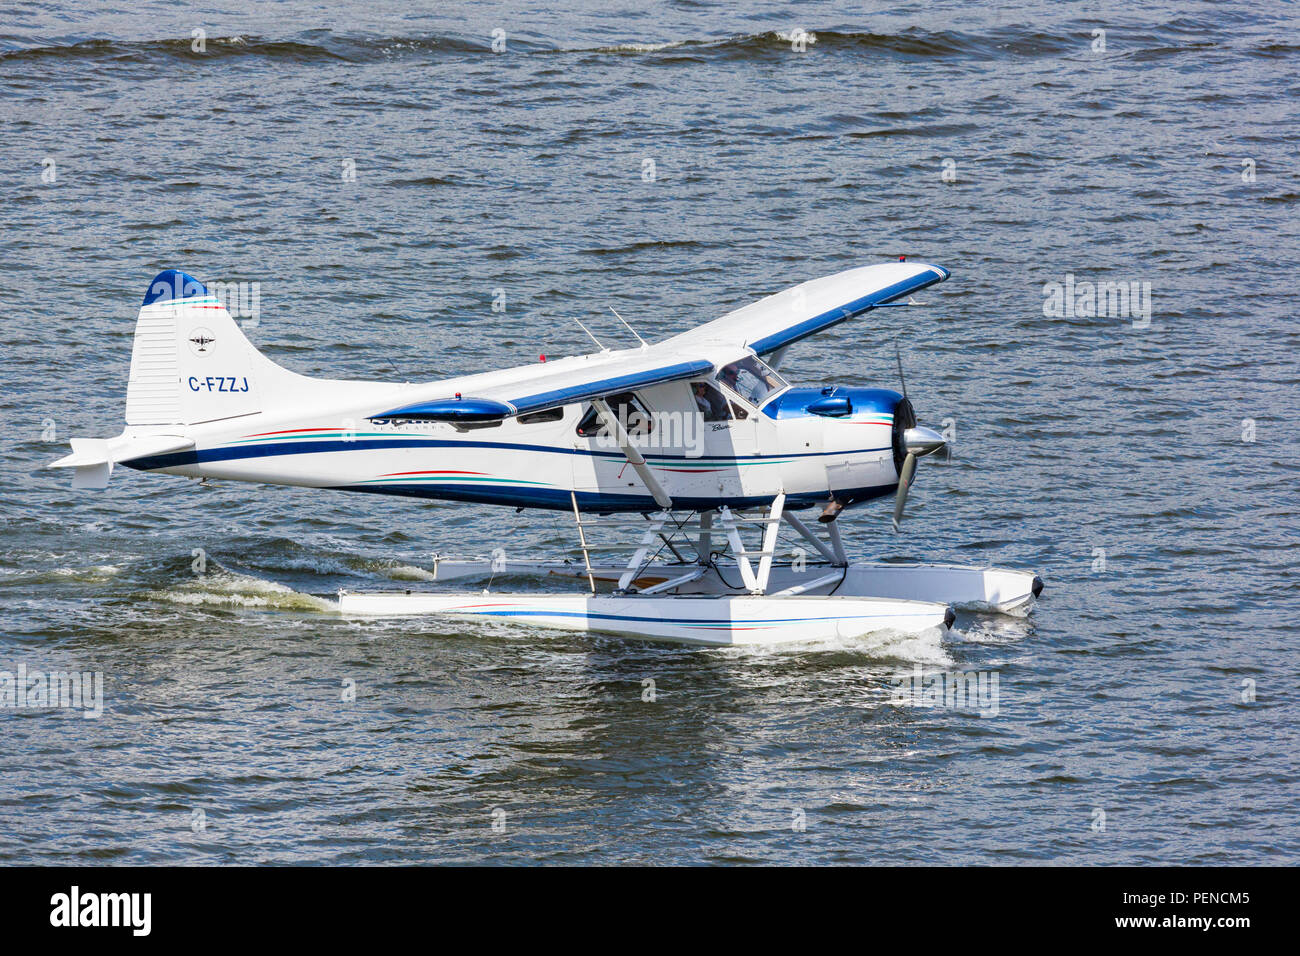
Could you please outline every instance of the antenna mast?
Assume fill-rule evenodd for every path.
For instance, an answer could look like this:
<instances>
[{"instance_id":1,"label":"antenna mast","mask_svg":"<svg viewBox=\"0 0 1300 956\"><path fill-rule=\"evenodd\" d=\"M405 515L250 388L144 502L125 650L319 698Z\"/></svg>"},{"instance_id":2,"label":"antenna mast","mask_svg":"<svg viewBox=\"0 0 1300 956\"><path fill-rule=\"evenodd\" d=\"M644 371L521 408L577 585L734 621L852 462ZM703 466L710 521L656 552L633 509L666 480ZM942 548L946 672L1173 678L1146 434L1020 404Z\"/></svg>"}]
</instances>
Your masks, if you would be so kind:
<instances>
[{"instance_id":1,"label":"antenna mast","mask_svg":"<svg viewBox=\"0 0 1300 956\"><path fill-rule=\"evenodd\" d=\"M588 335L601 351L609 351L580 320L574 317L574 320L587 335Z\"/></svg>"},{"instance_id":2,"label":"antenna mast","mask_svg":"<svg viewBox=\"0 0 1300 956\"><path fill-rule=\"evenodd\" d=\"M619 320L638 340L643 348L649 348L648 343L645 342L632 326L610 305L609 309Z\"/></svg>"}]
</instances>

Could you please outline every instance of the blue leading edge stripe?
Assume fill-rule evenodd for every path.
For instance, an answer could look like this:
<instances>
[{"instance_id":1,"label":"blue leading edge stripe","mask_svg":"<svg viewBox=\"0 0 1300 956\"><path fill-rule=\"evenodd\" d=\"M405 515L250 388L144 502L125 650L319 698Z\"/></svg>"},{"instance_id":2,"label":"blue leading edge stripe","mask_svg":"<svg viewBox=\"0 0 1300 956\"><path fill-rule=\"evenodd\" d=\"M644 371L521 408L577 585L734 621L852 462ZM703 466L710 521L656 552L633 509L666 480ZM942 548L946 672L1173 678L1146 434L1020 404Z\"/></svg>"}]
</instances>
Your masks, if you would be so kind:
<instances>
[{"instance_id":1,"label":"blue leading edge stripe","mask_svg":"<svg viewBox=\"0 0 1300 956\"><path fill-rule=\"evenodd\" d=\"M372 420L406 419L428 421L489 421L503 419L519 414L539 411L572 403L601 397L614 393L678 381L702 375L712 375L714 365L706 360L696 360L560 388L505 402L493 399L466 397L447 398L414 404L367 417Z\"/></svg>"},{"instance_id":2,"label":"blue leading edge stripe","mask_svg":"<svg viewBox=\"0 0 1300 956\"><path fill-rule=\"evenodd\" d=\"M713 374L713 363L703 359L671 365L662 368L627 374L598 381L553 390L514 400L510 402L520 413L536 411L608 395L612 393L688 379L700 375Z\"/></svg>"},{"instance_id":3,"label":"blue leading edge stripe","mask_svg":"<svg viewBox=\"0 0 1300 956\"><path fill-rule=\"evenodd\" d=\"M748 344L756 353L762 355L775 351L902 296L922 289L948 278L950 272L937 266L919 276L900 282L772 334Z\"/></svg>"}]
</instances>

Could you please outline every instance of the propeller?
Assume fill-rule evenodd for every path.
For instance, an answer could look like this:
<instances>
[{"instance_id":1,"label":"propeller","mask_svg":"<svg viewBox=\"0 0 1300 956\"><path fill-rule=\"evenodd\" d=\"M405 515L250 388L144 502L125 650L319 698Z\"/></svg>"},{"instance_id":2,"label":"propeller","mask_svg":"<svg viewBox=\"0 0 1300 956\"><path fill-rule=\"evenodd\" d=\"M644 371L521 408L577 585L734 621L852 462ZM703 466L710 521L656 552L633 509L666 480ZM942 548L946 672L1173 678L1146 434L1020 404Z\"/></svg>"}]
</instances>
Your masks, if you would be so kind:
<instances>
[{"instance_id":1,"label":"propeller","mask_svg":"<svg viewBox=\"0 0 1300 956\"><path fill-rule=\"evenodd\" d=\"M895 340L896 361L899 375L903 398L907 399L906 385L901 358L901 352L897 340Z\"/></svg>"},{"instance_id":2,"label":"propeller","mask_svg":"<svg viewBox=\"0 0 1300 956\"><path fill-rule=\"evenodd\" d=\"M931 454L943 448L946 444L942 435L933 429L923 426L915 426L904 431L903 441L906 452L900 475L893 516L893 529L899 532L909 488L915 469L917 459Z\"/></svg>"},{"instance_id":3,"label":"propeller","mask_svg":"<svg viewBox=\"0 0 1300 956\"><path fill-rule=\"evenodd\" d=\"M934 453L946 447L946 441L940 433L925 426L914 425L904 431L902 437L902 444L906 454L900 472L892 521L894 531L899 533L910 484L914 475L917 459ZM905 379L898 345L895 341L896 358L904 400L907 400Z\"/></svg>"}]
</instances>

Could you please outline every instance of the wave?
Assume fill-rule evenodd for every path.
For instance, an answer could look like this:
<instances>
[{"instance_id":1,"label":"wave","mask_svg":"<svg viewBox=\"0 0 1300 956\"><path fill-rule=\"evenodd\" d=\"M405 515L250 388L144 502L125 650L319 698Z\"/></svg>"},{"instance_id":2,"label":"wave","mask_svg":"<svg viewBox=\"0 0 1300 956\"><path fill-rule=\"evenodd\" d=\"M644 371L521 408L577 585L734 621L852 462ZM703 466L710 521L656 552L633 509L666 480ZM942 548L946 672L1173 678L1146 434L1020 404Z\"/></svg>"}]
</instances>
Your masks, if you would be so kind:
<instances>
[{"instance_id":1,"label":"wave","mask_svg":"<svg viewBox=\"0 0 1300 956\"><path fill-rule=\"evenodd\" d=\"M201 575L197 575L165 589L149 591L146 596L152 600L185 605L261 609L307 611L321 613L335 613L338 607L330 600L299 592L277 582L222 569Z\"/></svg>"},{"instance_id":2,"label":"wave","mask_svg":"<svg viewBox=\"0 0 1300 956\"><path fill-rule=\"evenodd\" d=\"M7 569L0 571L0 586L19 585L26 587L35 584L46 584L83 583L96 584L105 582L119 575L122 569L114 565L94 565L83 567L72 567L68 566L49 569L12 571Z\"/></svg>"},{"instance_id":3,"label":"wave","mask_svg":"<svg viewBox=\"0 0 1300 956\"><path fill-rule=\"evenodd\" d=\"M289 539L275 538L259 542L243 549L240 555L240 565L245 569L268 575L306 576L310 578L384 578L395 581L435 581L438 577L429 569L399 558L377 558L340 551L310 547ZM228 570L218 565L221 571Z\"/></svg>"},{"instance_id":4,"label":"wave","mask_svg":"<svg viewBox=\"0 0 1300 956\"><path fill-rule=\"evenodd\" d=\"M917 633L883 629L854 637L831 637L798 641L789 641L774 645L738 645L713 649L709 653L738 658L764 658L801 657L808 654L839 655L847 662L869 661L873 664L923 665L938 668L953 668L956 663L946 650L944 632L936 628ZM602 635L605 640L618 641L627 639Z\"/></svg>"},{"instance_id":5,"label":"wave","mask_svg":"<svg viewBox=\"0 0 1300 956\"><path fill-rule=\"evenodd\" d=\"M1056 34L1002 26L985 34L950 30L932 31L916 28L881 34L865 31L785 30L711 38L647 41L634 40L597 46L565 47L536 40L508 37L507 54L550 56L627 56L656 58L666 62L677 61L767 59L775 52L790 51L801 39L806 50L912 59L939 58L1001 59L1010 56L1032 57L1080 52L1081 41L1075 30ZM491 36L471 37L449 33L404 37L349 36L313 31L289 39L241 35L205 38L203 52L196 52L189 37L134 41L96 39L67 44L21 47L0 51L0 64L25 62L78 61L137 63L169 59L192 62L251 59L297 63L362 63L412 59L427 60L445 57L494 56ZM1268 56L1288 55L1289 46L1263 40L1259 53ZM1146 37L1160 47L1169 41Z\"/></svg>"},{"instance_id":6,"label":"wave","mask_svg":"<svg viewBox=\"0 0 1300 956\"><path fill-rule=\"evenodd\" d=\"M383 577L395 581L412 581L431 582L437 580L436 575L428 569L393 559L380 559L356 557L346 559L346 564L352 569L363 574Z\"/></svg>"},{"instance_id":7,"label":"wave","mask_svg":"<svg viewBox=\"0 0 1300 956\"><path fill-rule=\"evenodd\" d=\"M0 64L27 61L113 61L125 63L138 63L162 59L177 59L195 62L236 58L247 58L300 63L326 62L359 63L446 53L490 52L490 40L480 42L449 36L389 38L362 38L331 35L309 39L274 39L252 36L206 37L201 51L195 51L192 38L172 38L138 41L97 39L68 44L29 47L0 51Z\"/></svg>"},{"instance_id":8,"label":"wave","mask_svg":"<svg viewBox=\"0 0 1300 956\"><path fill-rule=\"evenodd\" d=\"M983 35L951 31L928 31L917 27L895 33L879 34L867 31L771 31L713 39L685 40L655 43L629 43L573 50L558 50L549 52L660 55L665 59L684 57L695 59L719 58L724 59L768 58L774 52L792 51L800 39L805 50L889 55L908 58L959 57L1001 58L1008 54L1041 55L1076 50L1080 44L1077 38L1007 29Z\"/></svg>"}]
</instances>

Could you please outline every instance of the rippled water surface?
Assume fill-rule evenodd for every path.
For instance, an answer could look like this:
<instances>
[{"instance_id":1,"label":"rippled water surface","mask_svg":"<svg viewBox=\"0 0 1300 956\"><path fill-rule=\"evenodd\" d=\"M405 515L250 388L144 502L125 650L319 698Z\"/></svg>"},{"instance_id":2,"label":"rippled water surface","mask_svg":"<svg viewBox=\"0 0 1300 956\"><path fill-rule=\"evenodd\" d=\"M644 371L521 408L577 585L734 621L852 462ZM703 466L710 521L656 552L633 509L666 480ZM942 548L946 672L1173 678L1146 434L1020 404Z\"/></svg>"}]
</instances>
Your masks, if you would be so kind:
<instances>
[{"instance_id":1,"label":"rippled water surface","mask_svg":"<svg viewBox=\"0 0 1300 956\"><path fill-rule=\"evenodd\" d=\"M1297 348L1299 22L1289 3L772 4L528 5L289 2L242 14L225 7L17 4L0 25L0 376L6 431L0 554L0 670L77 669L104 673L103 717L29 709L1 711L0 858L9 862L1296 863L1297 828ZM855 554L1035 568L1049 586L1029 619L962 613L950 638L708 652L506 626L344 621L329 611L331 593L425 578L431 552L572 554L572 528L544 514L119 473L104 493L81 493L41 465L65 453L67 437L117 434L138 299L159 269L261 284L260 323L249 335L271 358L307 375L422 380L587 350L574 315L620 342L612 305L650 338L680 331L792 283L905 253L952 269L918 309L881 310L794 348L784 369L798 382L895 385L892 341L900 342L921 420L957 430L952 461L923 463L900 537L880 502L844 519ZM917 666L999 674L997 716L890 703L890 682ZM1150 283L1151 318L1044 316L1044 285L1067 278Z\"/></svg>"}]
</instances>

